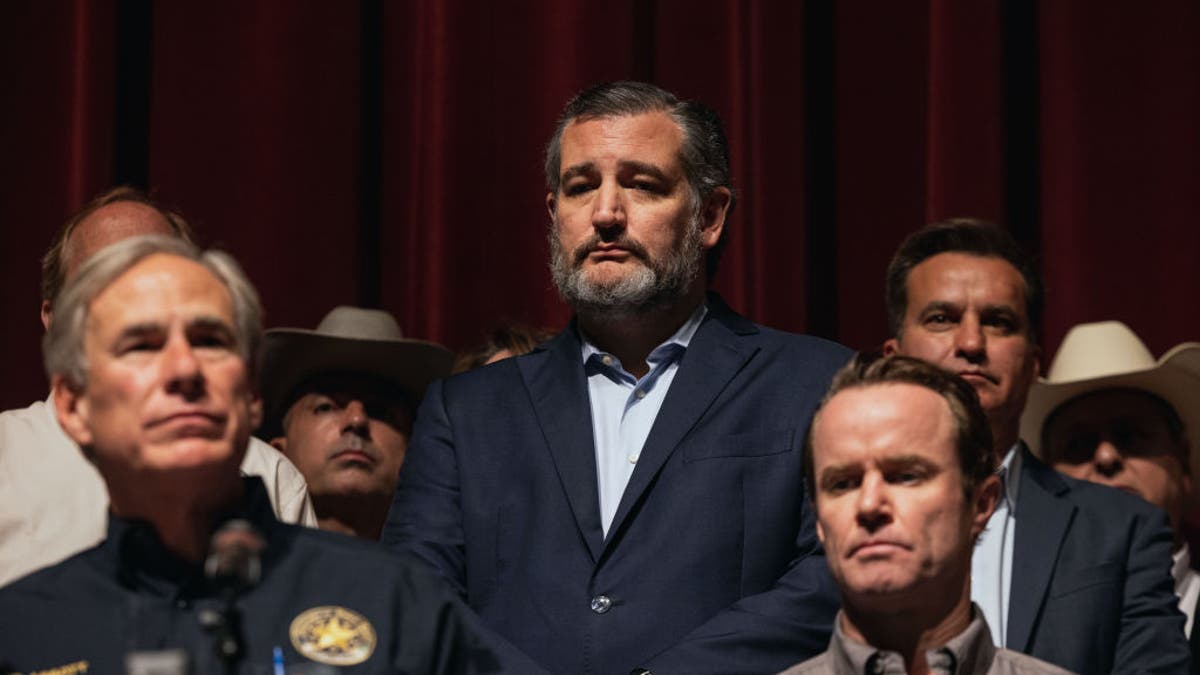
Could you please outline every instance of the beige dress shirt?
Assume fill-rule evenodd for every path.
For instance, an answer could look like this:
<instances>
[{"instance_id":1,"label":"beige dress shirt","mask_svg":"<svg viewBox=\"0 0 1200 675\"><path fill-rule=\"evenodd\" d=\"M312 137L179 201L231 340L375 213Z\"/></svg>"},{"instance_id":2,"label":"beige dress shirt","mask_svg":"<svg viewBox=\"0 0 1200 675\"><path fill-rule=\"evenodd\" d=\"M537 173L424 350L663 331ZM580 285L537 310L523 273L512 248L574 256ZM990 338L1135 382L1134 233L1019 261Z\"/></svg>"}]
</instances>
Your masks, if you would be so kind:
<instances>
[{"instance_id":1,"label":"beige dress shirt","mask_svg":"<svg viewBox=\"0 0 1200 675\"><path fill-rule=\"evenodd\" d=\"M1020 653L995 647L983 613L977 605L972 605L972 611L974 618L965 630L941 647L926 651L926 659L930 672L939 675L1070 675L1070 671ZM826 652L784 671L781 675L835 674L840 675L905 675L907 671L902 656L898 653L874 648L856 641L846 635L841 628L842 616L840 611L834 623L834 632Z\"/></svg>"},{"instance_id":2,"label":"beige dress shirt","mask_svg":"<svg viewBox=\"0 0 1200 675\"><path fill-rule=\"evenodd\" d=\"M99 543L106 535L108 495L98 472L60 427L50 401L37 401L28 408L0 412L0 586ZM268 444L252 438L241 467L242 474L261 477L276 515L281 521L316 527L316 519L303 477L290 461Z\"/></svg>"}]
</instances>

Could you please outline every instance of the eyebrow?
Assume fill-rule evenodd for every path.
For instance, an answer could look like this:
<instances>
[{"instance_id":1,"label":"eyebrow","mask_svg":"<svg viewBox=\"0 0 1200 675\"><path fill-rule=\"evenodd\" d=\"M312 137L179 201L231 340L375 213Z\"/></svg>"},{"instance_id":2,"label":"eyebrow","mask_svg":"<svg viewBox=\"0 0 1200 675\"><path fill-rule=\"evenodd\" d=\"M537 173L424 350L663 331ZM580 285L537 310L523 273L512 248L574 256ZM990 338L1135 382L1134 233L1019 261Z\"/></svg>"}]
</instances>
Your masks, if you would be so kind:
<instances>
[{"instance_id":1,"label":"eyebrow","mask_svg":"<svg viewBox=\"0 0 1200 675\"><path fill-rule=\"evenodd\" d=\"M623 160L618 163L618 169L623 172L630 172L648 175L663 181L668 181L668 176L661 168L654 164L633 160ZM597 169L594 162L583 162L567 168L561 175L560 182L566 182L575 177L595 173Z\"/></svg>"},{"instance_id":2,"label":"eyebrow","mask_svg":"<svg viewBox=\"0 0 1200 675\"><path fill-rule=\"evenodd\" d=\"M926 304L920 310L919 314L924 314L933 311L959 311L961 308L961 304L949 301L941 300L936 300Z\"/></svg>"},{"instance_id":3,"label":"eyebrow","mask_svg":"<svg viewBox=\"0 0 1200 675\"><path fill-rule=\"evenodd\" d=\"M116 340L119 341L134 337L142 337L162 332L163 328L162 324L151 322L143 322L130 325L121 330L116 336Z\"/></svg>"},{"instance_id":4,"label":"eyebrow","mask_svg":"<svg viewBox=\"0 0 1200 675\"><path fill-rule=\"evenodd\" d=\"M586 175L595 172L595 165L591 162L584 162L567 168L561 175L560 182L564 183L577 176Z\"/></svg>"},{"instance_id":5,"label":"eyebrow","mask_svg":"<svg viewBox=\"0 0 1200 675\"><path fill-rule=\"evenodd\" d=\"M664 181L669 179L662 169L656 165L644 162L631 160L629 161L623 161L619 163L619 168L625 170L631 170L635 173L641 174L645 174Z\"/></svg>"},{"instance_id":6,"label":"eyebrow","mask_svg":"<svg viewBox=\"0 0 1200 675\"><path fill-rule=\"evenodd\" d=\"M937 468L936 464L928 458L917 454L907 454L897 456L884 458L877 462L882 468L889 468L915 466L920 466L930 468Z\"/></svg>"},{"instance_id":7,"label":"eyebrow","mask_svg":"<svg viewBox=\"0 0 1200 675\"><path fill-rule=\"evenodd\" d=\"M226 321L219 317L208 315L200 315L188 321L186 330L198 329L223 333L229 336L234 335L233 327ZM117 334L117 340L126 339L132 337L141 337L163 332L165 328L164 324L157 322L148 321L128 325Z\"/></svg>"}]
</instances>

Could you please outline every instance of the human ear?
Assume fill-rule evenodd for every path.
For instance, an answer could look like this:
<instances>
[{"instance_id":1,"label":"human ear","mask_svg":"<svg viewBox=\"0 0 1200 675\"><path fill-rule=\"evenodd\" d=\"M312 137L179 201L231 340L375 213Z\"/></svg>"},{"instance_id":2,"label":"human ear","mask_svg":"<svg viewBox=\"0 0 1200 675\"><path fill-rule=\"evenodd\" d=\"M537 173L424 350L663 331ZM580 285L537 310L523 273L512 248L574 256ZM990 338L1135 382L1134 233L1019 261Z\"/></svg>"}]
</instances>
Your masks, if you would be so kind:
<instances>
[{"instance_id":1,"label":"human ear","mask_svg":"<svg viewBox=\"0 0 1200 675\"><path fill-rule=\"evenodd\" d=\"M90 429L90 403L81 391L77 391L60 373L52 376L51 387L52 399L59 424L67 435L78 445L82 448L86 448L91 445L94 439Z\"/></svg>"}]
</instances>

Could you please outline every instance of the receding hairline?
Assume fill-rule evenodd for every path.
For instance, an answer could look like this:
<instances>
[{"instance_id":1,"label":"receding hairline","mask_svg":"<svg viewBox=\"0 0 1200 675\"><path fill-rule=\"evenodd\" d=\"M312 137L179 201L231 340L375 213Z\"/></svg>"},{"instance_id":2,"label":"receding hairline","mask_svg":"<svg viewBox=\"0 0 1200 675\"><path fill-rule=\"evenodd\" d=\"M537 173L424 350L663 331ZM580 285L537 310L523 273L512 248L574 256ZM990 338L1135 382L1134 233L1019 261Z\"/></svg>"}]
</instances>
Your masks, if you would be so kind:
<instances>
[{"instance_id":1,"label":"receding hairline","mask_svg":"<svg viewBox=\"0 0 1200 675\"><path fill-rule=\"evenodd\" d=\"M63 246L63 279L67 282L86 260L103 248L132 237L153 234L159 234L179 237L179 233L162 210L150 204L131 200L119 200L98 207L75 224L67 234ZM81 257L79 249L80 232L87 233L89 227L96 228L107 218L119 218L114 212L122 210L143 212L152 216L137 222L140 227L129 227L134 221L128 218L121 220L123 232L120 236L106 240L102 244ZM107 235L111 230L104 230Z\"/></svg>"},{"instance_id":2,"label":"receding hairline","mask_svg":"<svg viewBox=\"0 0 1200 675\"><path fill-rule=\"evenodd\" d=\"M844 394L857 393L880 389L894 389L901 388L922 390L939 402L939 410L943 413L939 427L944 430L953 463L947 467L958 472L965 487L969 479L958 448L958 422L950 400L937 390L917 383L900 380L891 381L856 383L842 388L820 406L811 420L811 438L812 466L814 473L813 482L817 489L813 495L814 500L820 493L820 475L817 471L817 442L819 425L825 414L832 404ZM922 456L906 451L891 459L918 458ZM913 392L908 392L902 400L912 400Z\"/></svg>"}]
</instances>

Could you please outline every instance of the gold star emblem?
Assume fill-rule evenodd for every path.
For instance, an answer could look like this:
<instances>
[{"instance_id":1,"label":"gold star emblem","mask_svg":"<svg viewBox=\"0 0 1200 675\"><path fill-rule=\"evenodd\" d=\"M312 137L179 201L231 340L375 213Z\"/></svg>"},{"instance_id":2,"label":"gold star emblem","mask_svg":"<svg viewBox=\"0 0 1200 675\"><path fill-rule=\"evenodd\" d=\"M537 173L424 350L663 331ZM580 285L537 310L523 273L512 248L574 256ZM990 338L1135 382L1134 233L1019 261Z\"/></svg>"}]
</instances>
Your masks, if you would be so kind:
<instances>
[{"instance_id":1,"label":"gold star emblem","mask_svg":"<svg viewBox=\"0 0 1200 675\"><path fill-rule=\"evenodd\" d=\"M299 654L314 661L337 666L353 665L364 662L373 653L376 643L375 631L367 619L354 611L339 606L321 606L307 610L299 615L292 621L289 632L293 646Z\"/></svg>"}]
</instances>

